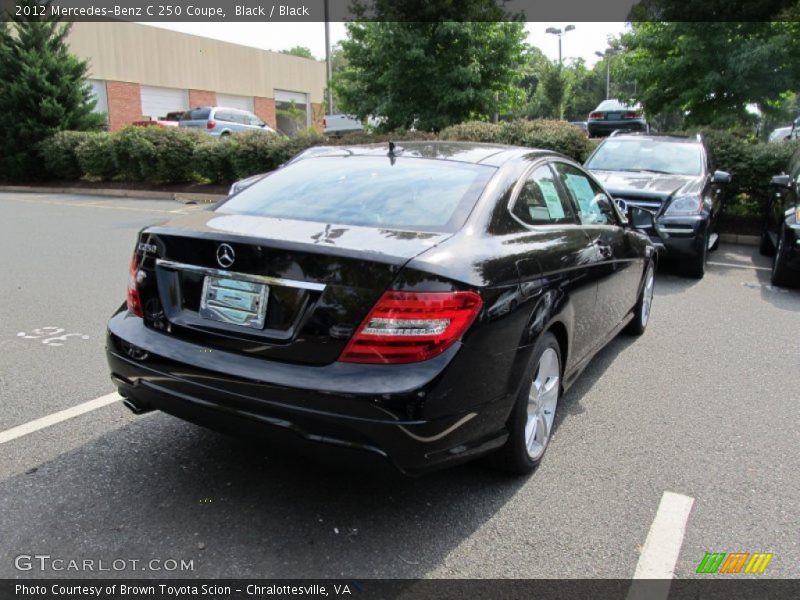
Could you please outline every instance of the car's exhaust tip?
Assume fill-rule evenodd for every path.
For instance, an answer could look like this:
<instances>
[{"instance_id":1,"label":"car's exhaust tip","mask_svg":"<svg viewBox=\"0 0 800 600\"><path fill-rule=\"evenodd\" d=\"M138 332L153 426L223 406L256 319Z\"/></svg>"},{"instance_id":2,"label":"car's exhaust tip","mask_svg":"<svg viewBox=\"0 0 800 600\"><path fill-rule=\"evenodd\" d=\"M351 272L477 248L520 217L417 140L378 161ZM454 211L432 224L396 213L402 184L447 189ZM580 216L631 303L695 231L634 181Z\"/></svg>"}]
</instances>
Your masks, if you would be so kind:
<instances>
[{"instance_id":1,"label":"car's exhaust tip","mask_svg":"<svg viewBox=\"0 0 800 600\"><path fill-rule=\"evenodd\" d=\"M130 411L136 415L144 414L150 412L154 410L151 406L144 404L140 403L136 400L131 398L125 398L123 401L123 405L127 407Z\"/></svg>"}]
</instances>

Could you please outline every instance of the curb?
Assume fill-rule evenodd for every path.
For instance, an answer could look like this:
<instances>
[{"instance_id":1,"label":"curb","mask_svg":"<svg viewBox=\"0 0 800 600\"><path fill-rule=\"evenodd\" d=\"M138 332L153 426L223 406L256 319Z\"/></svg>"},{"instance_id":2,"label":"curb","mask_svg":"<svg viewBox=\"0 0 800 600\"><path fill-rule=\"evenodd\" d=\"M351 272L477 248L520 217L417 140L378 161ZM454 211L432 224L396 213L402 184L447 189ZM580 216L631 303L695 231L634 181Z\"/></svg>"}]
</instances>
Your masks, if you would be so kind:
<instances>
[{"instance_id":1,"label":"curb","mask_svg":"<svg viewBox=\"0 0 800 600\"><path fill-rule=\"evenodd\" d=\"M212 204L228 196L222 194L217 194L182 192L167 192L147 190L121 189L110 188L106 189L34 186L0 186L0 192L43 193L54 193L99 196L118 197L153 200L169 200L183 203Z\"/></svg>"},{"instance_id":2,"label":"curb","mask_svg":"<svg viewBox=\"0 0 800 600\"><path fill-rule=\"evenodd\" d=\"M755 235L726 234L725 234L723 232L720 236L720 242L750 246L759 246L760 242L760 237Z\"/></svg>"}]
</instances>

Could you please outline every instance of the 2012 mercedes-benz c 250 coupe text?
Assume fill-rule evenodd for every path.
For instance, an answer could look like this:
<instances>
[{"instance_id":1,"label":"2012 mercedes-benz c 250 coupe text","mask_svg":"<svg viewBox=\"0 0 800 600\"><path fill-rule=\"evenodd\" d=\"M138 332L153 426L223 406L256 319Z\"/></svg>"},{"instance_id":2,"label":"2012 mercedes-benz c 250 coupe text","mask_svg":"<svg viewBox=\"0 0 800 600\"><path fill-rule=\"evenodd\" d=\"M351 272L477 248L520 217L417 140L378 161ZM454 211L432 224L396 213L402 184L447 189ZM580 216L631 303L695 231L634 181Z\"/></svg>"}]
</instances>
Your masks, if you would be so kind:
<instances>
[{"instance_id":1,"label":"2012 mercedes-benz c 250 coupe text","mask_svg":"<svg viewBox=\"0 0 800 600\"><path fill-rule=\"evenodd\" d=\"M131 263L127 301L108 323L107 354L113 381L134 412L159 409L197 423L241 435L245 433L300 449L318 448L387 461L405 473L416 474L494 452L497 464L515 473L529 472L540 462L551 437L558 400L598 350L624 328L641 334L648 323L653 294L655 249L646 236L634 230L596 180L573 161L549 151L486 144L411 142L404 144L314 148L217 205L141 231Z\"/></svg>"}]
</instances>

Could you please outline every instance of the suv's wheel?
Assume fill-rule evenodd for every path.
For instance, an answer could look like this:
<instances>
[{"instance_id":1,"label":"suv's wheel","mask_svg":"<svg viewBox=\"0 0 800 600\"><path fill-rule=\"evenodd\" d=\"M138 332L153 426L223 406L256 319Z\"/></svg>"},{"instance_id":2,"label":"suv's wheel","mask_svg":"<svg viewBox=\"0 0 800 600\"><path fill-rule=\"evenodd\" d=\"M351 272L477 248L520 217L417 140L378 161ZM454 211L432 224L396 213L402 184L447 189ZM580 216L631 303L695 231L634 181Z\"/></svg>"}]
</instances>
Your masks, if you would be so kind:
<instances>
[{"instance_id":1,"label":"suv's wheel","mask_svg":"<svg viewBox=\"0 0 800 600\"><path fill-rule=\"evenodd\" d=\"M704 277L708 251L708 233L703 233L700 241L701 245L701 248L697 255L687 260L684 264L684 273L689 277L699 279Z\"/></svg>"},{"instance_id":2,"label":"suv's wheel","mask_svg":"<svg viewBox=\"0 0 800 600\"><path fill-rule=\"evenodd\" d=\"M637 303L634 309L634 317L627 326L625 332L635 335L639 335L643 334L648 324L654 291L654 273L655 269L652 259L645 270L644 283Z\"/></svg>"},{"instance_id":3,"label":"suv's wheel","mask_svg":"<svg viewBox=\"0 0 800 600\"><path fill-rule=\"evenodd\" d=\"M771 283L776 286L785 287L792 285L792 279L791 274L786 264L787 259L785 241L784 243L785 233L781 231L776 250L774 255L771 276Z\"/></svg>"},{"instance_id":4,"label":"suv's wheel","mask_svg":"<svg viewBox=\"0 0 800 600\"><path fill-rule=\"evenodd\" d=\"M495 457L497 466L516 474L525 474L531 472L540 464L551 438L557 406L561 393L561 376L562 370L559 344L553 334L548 332L541 337L535 346L532 358L532 369L528 373L508 421L509 437L504 446L499 449Z\"/></svg>"}]
</instances>

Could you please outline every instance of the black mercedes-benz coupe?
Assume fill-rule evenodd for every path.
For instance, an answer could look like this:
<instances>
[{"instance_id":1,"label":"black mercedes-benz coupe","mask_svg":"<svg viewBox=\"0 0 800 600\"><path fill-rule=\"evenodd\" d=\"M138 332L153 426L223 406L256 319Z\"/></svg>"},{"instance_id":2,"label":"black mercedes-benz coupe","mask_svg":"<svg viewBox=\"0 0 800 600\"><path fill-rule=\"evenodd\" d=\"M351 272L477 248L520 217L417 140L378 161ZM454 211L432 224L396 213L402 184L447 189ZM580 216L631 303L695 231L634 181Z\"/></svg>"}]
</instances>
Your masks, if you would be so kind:
<instances>
[{"instance_id":1,"label":"black mercedes-benz coupe","mask_svg":"<svg viewBox=\"0 0 800 600\"><path fill-rule=\"evenodd\" d=\"M217 205L141 231L130 266L127 300L108 323L107 355L113 381L134 413L158 409L197 423L239 435L250 434L302 450L312 448L387 461L405 473L416 474L494 452L496 463L515 473L529 472L540 462L551 437L558 400L598 350L624 328L642 334L648 322L653 294L655 251L647 236L634 230L596 180L573 161L549 151L486 144L413 142L403 144L314 148Z\"/></svg>"}]
</instances>

